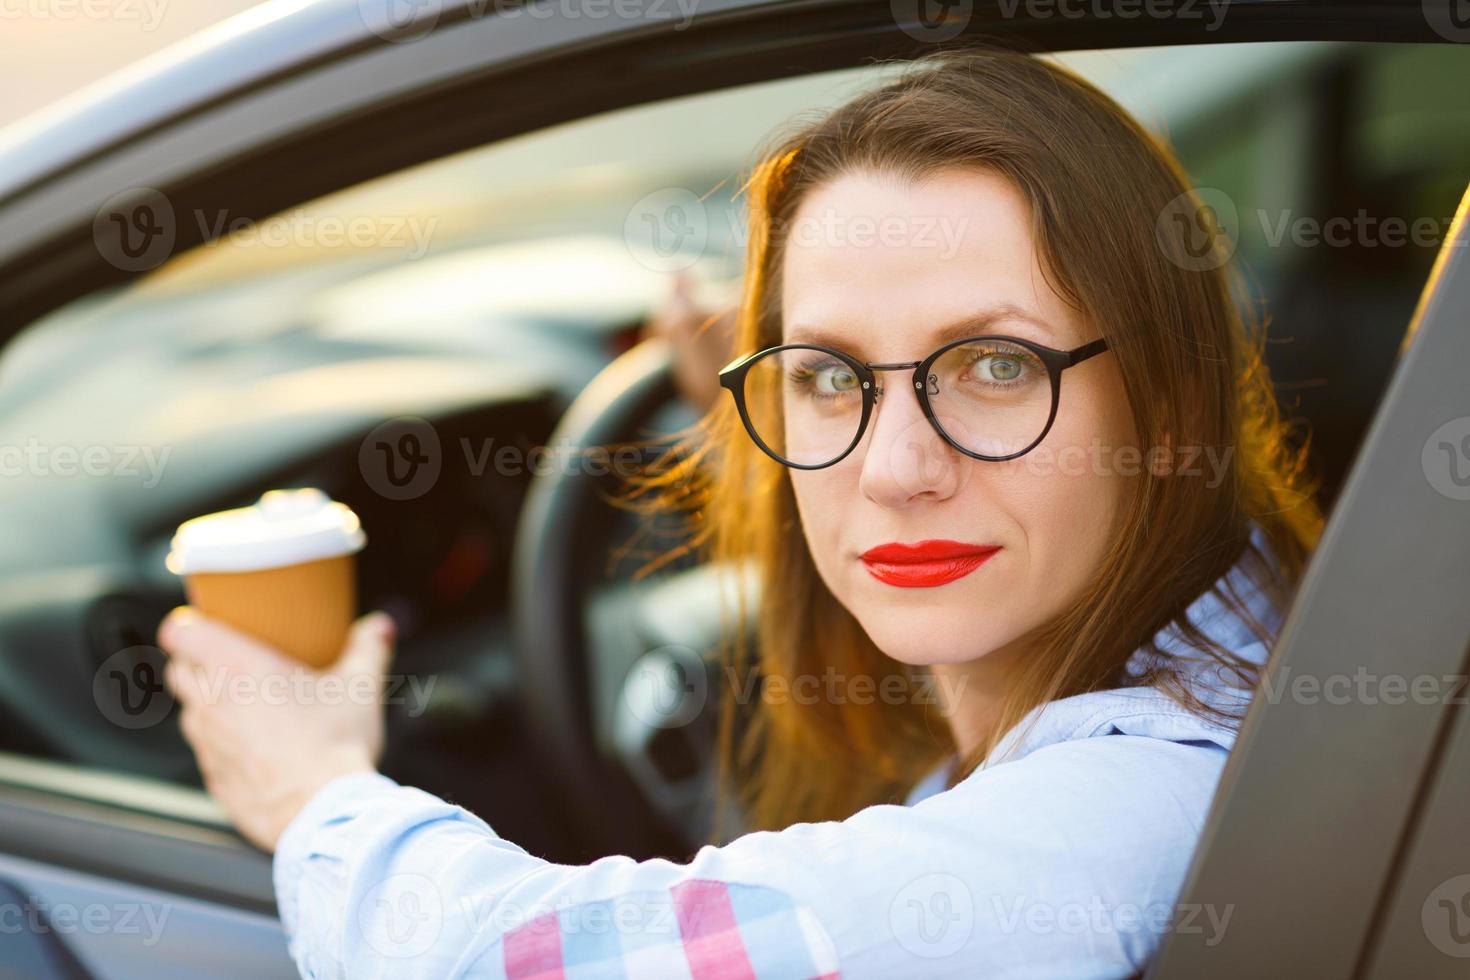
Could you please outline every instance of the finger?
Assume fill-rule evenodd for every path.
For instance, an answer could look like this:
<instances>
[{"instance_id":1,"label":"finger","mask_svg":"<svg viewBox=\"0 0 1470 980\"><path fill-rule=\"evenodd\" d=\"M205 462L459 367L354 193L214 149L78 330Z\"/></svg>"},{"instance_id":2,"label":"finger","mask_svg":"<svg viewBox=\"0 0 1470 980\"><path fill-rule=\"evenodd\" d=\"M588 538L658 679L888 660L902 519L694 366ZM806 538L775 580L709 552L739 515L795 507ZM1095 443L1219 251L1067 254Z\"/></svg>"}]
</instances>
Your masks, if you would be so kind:
<instances>
[{"instance_id":1,"label":"finger","mask_svg":"<svg viewBox=\"0 0 1470 980\"><path fill-rule=\"evenodd\" d=\"M204 683L203 668L191 662L171 658L165 665L164 676L165 685L174 698L182 704L191 704L202 705L208 701Z\"/></svg>"},{"instance_id":2,"label":"finger","mask_svg":"<svg viewBox=\"0 0 1470 980\"><path fill-rule=\"evenodd\" d=\"M185 703L189 702L192 691L186 689L188 685L186 677L188 670L177 660L171 658L164 666L164 679L165 687L177 701Z\"/></svg>"},{"instance_id":3,"label":"finger","mask_svg":"<svg viewBox=\"0 0 1470 980\"><path fill-rule=\"evenodd\" d=\"M300 668L300 664L257 640L219 621L203 615L190 607L184 606L173 610L160 625L158 637L159 645L172 656L188 664L206 667L225 667L242 673L258 675L289 672Z\"/></svg>"},{"instance_id":4,"label":"finger","mask_svg":"<svg viewBox=\"0 0 1470 980\"><path fill-rule=\"evenodd\" d=\"M160 623L156 635L156 641L159 647L172 658L171 639L178 624L185 621L191 616L197 614L191 607L184 605L173 608Z\"/></svg>"},{"instance_id":5,"label":"finger","mask_svg":"<svg viewBox=\"0 0 1470 980\"><path fill-rule=\"evenodd\" d=\"M350 632L348 641L343 653L332 669L346 675L370 674L378 677L387 671L393 653L393 645L396 639L396 626L389 614L379 611L362 617L355 622Z\"/></svg>"},{"instance_id":6,"label":"finger","mask_svg":"<svg viewBox=\"0 0 1470 980\"><path fill-rule=\"evenodd\" d=\"M196 752L198 756L198 749L203 741L202 714L199 709L185 704L179 714L179 728L185 739Z\"/></svg>"},{"instance_id":7,"label":"finger","mask_svg":"<svg viewBox=\"0 0 1470 980\"><path fill-rule=\"evenodd\" d=\"M211 737L208 712L194 707L186 706L179 716L180 731L193 753L197 768L208 789L221 775L220 765L216 757L215 740Z\"/></svg>"},{"instance_id":8,"label":"finger","mask_svg":"<svg viewBox=\"0 0 1470 980\"><path fill-rule=\"evenodd\" d=\"M658 336L664 336L677 341L688 335L696 310L692 301L690 279L684 271L678 270L671 275L667 294L656 314L649 322L649 333Z\"/></svg>"}]
</instances>

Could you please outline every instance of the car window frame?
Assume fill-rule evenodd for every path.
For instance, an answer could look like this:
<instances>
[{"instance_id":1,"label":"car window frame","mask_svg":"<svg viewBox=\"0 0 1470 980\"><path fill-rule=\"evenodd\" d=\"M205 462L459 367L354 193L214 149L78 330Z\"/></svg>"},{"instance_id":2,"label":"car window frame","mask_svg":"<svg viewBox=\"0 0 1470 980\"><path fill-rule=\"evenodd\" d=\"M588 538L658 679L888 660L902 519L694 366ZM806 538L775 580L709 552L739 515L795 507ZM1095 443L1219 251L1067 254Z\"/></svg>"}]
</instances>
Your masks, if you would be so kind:
<instances>
[{"instance_id":1,"label":"car window frame","mask_svg":"<svg viewBox=\"0 0 1470 980\"><path fill-rule=\"evenodd\" d=\"M93 154L59 166L0 203L0 347L41 315L75 298L138 276L103 262L93 240L92 220L109 197L143 186L165 190L178 205L258 219L368 179L527 131L642 102L815 71L856 66L869 57L909 56L926 49L893 20L890 3L803 2L786 6L751 0L709 0L707 18L683 35L667 20L640 22L446 20L440 29L410 44L363 37L329 54L318 54L251 87L163 121ZM260 854L240 865L243 842L226 834L214 851L191 854L182 841L193 830L180 818L157 817L155 847L112 836L132 815L117 803L83 803L63 793L10 784L1 787L13 805L0 806L0 850L24 849L49 862L157 884L160 864L171 868L167 886L185 891L201 865L218 858L243 884L210 894L218 900L256 909L269 860ZM972 30L1040 51L1250 40L1383 40L1443 42L1424 23L1417 4L1364 3L1337 7L1262 0L1239 0L1221 31L1207 34L1194 25L1103 19L978 21ZM1220 804L1236 814L1251 751L1234 755ZM1216 811L1195 859L1215 868L1222 819ZM1332 592L1334 547L1314 562L1316 589ZM1270 726L1254 707L1243 745L1269 739ZM1373 439L1404 410L1388 398L1376 416ZM78 822L61 824L36 817L71 810ZM494 90L501 114L484 113L485 92ZM201 243L182 231L175 255ZM383 132L413 132L416 140L384 140ZM1195 870L1190 888L1205 889L1211 880ZM1354 481L1380 481L1375 464ZM100 843L86 848L72 844L90 833ZM1405 385L1402 365L1392 384ZM281 175L262 183L260 173Z\"/></svg>"},{"instance_id":2,"label":"car window frame","mask_svg":"<svg viewBox=\"0 0 1470 980\"><path fill-rule=\"evenodd\" d=\"M891 2L836 0L706 0L693 24L683 25L664 3L640 6L634 15L609 19L471 16L485 5L460 0L430 7L438 26L423 37L397 43L366 28L354 3L338 2L339 17L360 17L356 32L338 29L330 52L308 45L290 66L271 60L268 76L182 110L170 102L159 118L98 146L77 146L72 159L50 162L0 201L0 349L27 323L77 297L140 275L105 261L94 237L94 221L112 199L146 189L163 192L180 212L224 213L254 221L369 179L528 131L643 102L856 65L875 58L911 57L931 48L921 25L900 21ZM1218 26L1202 19L1126 19L1093 15L1058 17L977 8L960 37L989 39L1036 51L1270 40L1449 41L1433 32L1417 6L1380 0L1347 5L1313 5L1267 0L1234 0ZM179 221L172 255L200 245L207 230ZM29 160L22 147L0 152L0 169ZM413 133L414 139L382 139L384 133ZM485 111L485 93L494 91L494 112Z\"/></svg>"},{"instance_id":3,"label":"car window frame","mask_svg":"<svg viewBox=\"0 0 1470 980\"><path fill-rule=\"evenodd\" d=\"M1424 897L1395 897L1410 873L1425 878L1423 842L1414 863L1407 861L1418 832L1443 841L1444 801L1431 810L1431 788L1454 776L1442 767L1469 751L1463 681L1470 672L1470 578L1470 503L1433 478L1432 440L1450 420L1470 421L1470 386L1463 384L1470 351L1470 189L1468 185L1402 343L1400 359L1302 580L1225 769L1177 906L1178 926L1167 933L1149 977L1362 976L1372 960L1379 975L1404 975L1398 965L1374 958L1392 908L1395 945L1440 970L1464 962L1424 949L1430 938L1405 926L1404 902L1417 914ZM1442 690L1451 704L1373 694L1362 698L1329 696L1328 679L1359 676L1367 678L1461 678L1460 694ZM1197 927L1206 911L1221 916L1231 914L1223 937L1183 925L1185 915ZM1318 693L1292 686L1294 677L1316 679Z\"/></svg>"}]
</instances>

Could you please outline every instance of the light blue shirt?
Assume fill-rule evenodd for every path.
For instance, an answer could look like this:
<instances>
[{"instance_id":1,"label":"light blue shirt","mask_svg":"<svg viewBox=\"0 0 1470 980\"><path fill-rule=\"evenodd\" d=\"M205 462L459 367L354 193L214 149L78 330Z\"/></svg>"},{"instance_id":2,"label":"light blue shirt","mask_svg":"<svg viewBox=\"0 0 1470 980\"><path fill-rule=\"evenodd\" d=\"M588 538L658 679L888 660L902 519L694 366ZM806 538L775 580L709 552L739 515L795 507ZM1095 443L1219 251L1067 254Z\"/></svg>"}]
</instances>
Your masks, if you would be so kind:
<instances>
[{"instance_id":1,"label":"light blue shirt","mask_svg":"<svg viewBox=\"0 0 1470 980\"><path fill-rule=\"evenodd\" d=\"M1212 943L1228 928L1229 908L1175 908L1178 894L1234 737L1232 728L1196 717L1153 688L1132 687L1069 697L1042 705L1003 739L989 763L946 791L947 765L917 784L905 805L873 805L842 821L799 824L703 848L687 863L611 856L583 866L557 865L531 855L461 808L375 773L344 776L325 786L288 826L276 850L273 880L295 962L306 977L480 978L707 978L1119 977L1141 972L1167 930L1196 930ZM1208 592L1190 606L1192 621L1247 661L1263 664L1267 650ZM1244 706L1250 695L1199 658L1189 670L1200 697L1227 708ZM1229 575L1256 617L1275 635L1281 615L1236 567ZM1165 650L1187 652L1172 628L1157 638ZM1128 664L1132 672L1144 666L1141 649Z\"/></svg>"}]
</instances>

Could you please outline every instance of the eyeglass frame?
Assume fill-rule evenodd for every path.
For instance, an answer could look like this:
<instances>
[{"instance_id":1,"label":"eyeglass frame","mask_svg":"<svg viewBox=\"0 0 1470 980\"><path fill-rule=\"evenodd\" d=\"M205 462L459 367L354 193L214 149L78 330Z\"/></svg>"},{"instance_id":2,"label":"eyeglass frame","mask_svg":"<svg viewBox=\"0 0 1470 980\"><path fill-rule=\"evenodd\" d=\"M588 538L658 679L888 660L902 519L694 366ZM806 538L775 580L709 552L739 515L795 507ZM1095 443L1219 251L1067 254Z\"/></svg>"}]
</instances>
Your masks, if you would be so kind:
<instances>
[{"instance_id":1,"label":"eyeglass frame","mask_svg":"<svg viewBox=\"0 0 1470 980\"><path fill-rule=\"evenodd\" d=\"M769 457L790 468L812 470L827 468L846 458L861 441L866 432L876 400L885 391L874 372L913 369L912 379L917 398L926 419L945 442L966 456L983 461L1002 462L1020 458L1035 449L1046 437L1054 424L1059 405L1062 372L1110 349L1107 339L1101 338L1069 350L1051 348L1023 338L1001 335L978 335L948 342L918 362L862 362L846 352L815 343L780 344L738 357L718 372L720 385L731 392L744 428L752 440ZM1003 456L991 456L969 450L944 430L931 405L925 381L930 369L939 358L955 348L982 341L999 341L1021 346L1034 353L1047 369L1051 388L1051 402L1047 421L1039 436L1023 449ZM862 412L854 439L841 453L828 462L817 464L799 464L781 457L761 439L749 417L744 390L745 378L750 368L758 359L784 349L817 350L835 357L853 369L861 382Z\"/></svg>"}]
</instances>

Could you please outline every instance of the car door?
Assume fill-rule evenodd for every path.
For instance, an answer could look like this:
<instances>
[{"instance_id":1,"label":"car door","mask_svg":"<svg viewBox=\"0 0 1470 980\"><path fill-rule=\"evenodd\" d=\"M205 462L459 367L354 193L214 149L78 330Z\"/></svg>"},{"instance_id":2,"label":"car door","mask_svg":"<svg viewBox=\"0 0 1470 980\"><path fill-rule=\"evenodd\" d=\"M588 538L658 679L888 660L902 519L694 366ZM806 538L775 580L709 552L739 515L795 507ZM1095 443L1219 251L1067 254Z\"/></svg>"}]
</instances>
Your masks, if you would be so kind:
<instances>
[{"instance_id":1,"label":"car door","mask_svg":"<svg viewBox=\"0 0 1470 980\"><path fill-rule=\"evenodd\" d=\"M168 784L37 762L7 754L0 757L0 910L6 919L0 937L0 974L18 977L192 977L221 974L257 977L296 977L275 912L268 858L241 840L202 795Z\"/></svg>"},{"instance_id":2,"label":"car door","mask_svg":"<svg viewBox=\"0 0 1470 980\"><path fill-rule=\"evenodd\" d=\"M616 107L708 89L855 64L875 54L916 54L952 24L886 3L806 3L788 6L739 0L711 1L690 24L668 5L650 4L618 17L501 17L474 3L426 5L415 22L384 22L362 13L373 5L331 0L252 29L223 34L173 67L8 144L0 159L0 342L52 310L142 274L208 239L211 230L189 221L162 221L158 193L177 214L221 212L258 220L295 203L462 149ZM26 976L40 969L59 976L294 975L274 911L269 859L242 842L203 793L175 782L179 742L160 724L156 775L108 771L105 739L94 747L101 765L63 764L21 751L0 757L0 912L25 927L0 933L1 960ZM999 33L1038 47L1112 47L1165 42L1311 38L1434 39L1422 19L1396 5L1360 5L1338 16L1324 6L1283 16L1278 3L1241 3L1218 35L1187 21L1136 25L1108 18L974 17L959 26L970 33ZM131 720L160 708L157 661L139 650L151 637L125 616L103 620L113 648L129 656L91 671L92 687L69 695L107 715L122 739ZM39 615L71 594L107 595L106 569L78 568L21 596L12 581L0 600ZM21 629L5 633L8 642L23 642Z\"/></svg>"},{"instance_id":3,"label":"car door","mask_svg":"<svg viewBox=\"0 0 1470 980\"><path fill-rule=\"evenodd\" d=\"M1394 376L1320 542L1229 760L1170 930L1150 977L1313 976L1462 976L1470 948L1470 845L1455 824L1469 784L1470 712L1466 706L1470 661L1470 390L1463 382L1470 351L1470 194L1468 185L1405 338Z\"/></svg>"}]
</instances>

